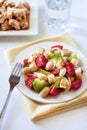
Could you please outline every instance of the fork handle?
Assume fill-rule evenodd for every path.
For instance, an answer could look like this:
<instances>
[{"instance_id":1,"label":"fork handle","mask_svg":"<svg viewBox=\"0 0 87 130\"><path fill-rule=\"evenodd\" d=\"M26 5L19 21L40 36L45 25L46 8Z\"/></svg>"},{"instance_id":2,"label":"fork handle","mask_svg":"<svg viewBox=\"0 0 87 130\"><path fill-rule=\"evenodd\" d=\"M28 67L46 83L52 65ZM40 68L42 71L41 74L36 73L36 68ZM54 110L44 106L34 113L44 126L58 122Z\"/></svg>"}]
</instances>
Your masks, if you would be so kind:
<instances>
[{"instance_id":1,"label":"fork handle","mask_svg":"<svg viewBox=\"0 0 87 130\"><path fill-rule=\"evenodd\" d=\"M9 101L12 91L13 90L9 90L9 92L6 99L5 103L0 114L0 119L2 119L4 117L5 111L7 107Z\"/></svg>"}]
</instances>

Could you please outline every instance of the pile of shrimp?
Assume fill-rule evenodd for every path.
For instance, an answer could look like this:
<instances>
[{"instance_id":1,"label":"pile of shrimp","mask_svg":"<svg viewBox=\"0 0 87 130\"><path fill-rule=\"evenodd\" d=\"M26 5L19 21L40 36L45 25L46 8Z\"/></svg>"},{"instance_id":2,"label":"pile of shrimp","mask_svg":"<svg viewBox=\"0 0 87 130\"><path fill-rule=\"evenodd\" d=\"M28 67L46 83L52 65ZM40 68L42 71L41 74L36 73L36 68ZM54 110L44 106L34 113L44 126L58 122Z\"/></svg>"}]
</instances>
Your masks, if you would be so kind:
<instances>
[{"instance_id":1,"label":"pile of shrimp","mask_svg":"<svg viewBox=\"0 0 87 130\"><path fill-rule=\"evenodd\" d=\"M8 0L1 0L0 3L0 30L4 31L9 30L22 30L29 29L30 27L30 11L31 9L29 3L25 2L23 2L16 4L15 2Z\"/></svg>"}]
</instances>

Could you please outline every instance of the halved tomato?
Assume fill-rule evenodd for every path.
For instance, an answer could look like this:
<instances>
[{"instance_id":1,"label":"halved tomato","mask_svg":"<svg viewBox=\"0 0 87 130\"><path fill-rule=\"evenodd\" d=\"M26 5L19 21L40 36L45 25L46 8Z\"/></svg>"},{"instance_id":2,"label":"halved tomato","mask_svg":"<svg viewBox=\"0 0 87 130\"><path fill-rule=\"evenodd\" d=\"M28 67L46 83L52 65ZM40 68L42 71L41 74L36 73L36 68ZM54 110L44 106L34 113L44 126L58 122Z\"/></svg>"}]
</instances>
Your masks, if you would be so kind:
<instances>
[{"instance_id":1,"label":"halved tomato","mask_svg":"<svg viewBox=\"0 0 87 130\"><path fill-rule=\"evenodd\" d=\"M47 61L46 57L42 54L40 54L36 57L35 61L37 66L41 68L45 68Z\"/></svg>"},{"instance_id":2,"label":"halved tomato","mask_svg":"<svg viewBox=\"0 0 87 130\"><path fill-rule=\"evenodd\" d=\"M52 73L56 76L58 76L60 71L60 69L56 68L55 70L49 71Z\"/></svg>"},{"instance_id":3,"label":"halved tomato","mask_svg":"<svg viewBox=\"0 0 87 130\"><path fill-rule=\"evenodd\" d=\"M28 65L29 64L28 59L29 58L23 60L23 65L24 67Z\"/></svg>"},{"instance_id":4,"label":"halved tomato","mask_svg":"<svg viewBox=\"0 0 87 130\"><path fill-rule=\"evenodd\" d=\"M74 63L68 62L65 64L67 75L71 77L74 76L75 72L75 68L73 64Z\"/></svg>"},{"instance_id":5,"label":"halved tomato","mask_svg":"<svg viewBox=\"0 0 87 130\"><path fill-rule=\"evenodd\" d=\"M62 89L58 88L56 88L55 84L51 89L49 93L49 95L54 96L59 95Z\"/></svg>"},{"instance_id":6,"label":"halved tomato","mask_svg":"<svg viewBox=\"0 0 87 130\"><path fill-rule=\"evenodd\" d=\"M51 49L57 48L62 49L63 49L63 46L61 45L54 45L56 46L52 46Z\"/></svg>"},{"instance_id":7,"label":"halved tomato","mask_svg":"<svg viewBox=\"0 0 87 130\"><path fill-rule=\"evenodd\" d=\"M26 88L27 87L31 89L33 89L33 81L34 81L36 77L32 74L27 74L27 79L25 81Z\"/></svg>"},{"instance_id":8,"label":"halved tomato","mask_svg":"<svg viewBox=\"0 0 87 130\"><path fill-rule=\"evenodd\" d=\"M76 90L80 88L82 84L82 79L78 79L74 81L71 83L71 88L72 90Z\"/></svg>"}]
</instances>

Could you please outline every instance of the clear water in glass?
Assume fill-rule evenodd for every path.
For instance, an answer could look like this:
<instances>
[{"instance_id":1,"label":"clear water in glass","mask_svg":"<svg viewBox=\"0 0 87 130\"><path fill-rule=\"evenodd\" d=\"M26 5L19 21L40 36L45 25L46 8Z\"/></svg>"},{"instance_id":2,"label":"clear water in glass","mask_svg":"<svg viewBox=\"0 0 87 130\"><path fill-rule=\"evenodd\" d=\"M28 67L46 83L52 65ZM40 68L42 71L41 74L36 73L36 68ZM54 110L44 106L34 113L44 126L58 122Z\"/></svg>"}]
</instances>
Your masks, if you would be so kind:
<instances>
[{"instance_id":1,"label":"clear water in glass","mask_svg":"<svg viewBox=\"0 0 87 130\"><path fill-rule=\"evenodd\" d=\"M70 12L71 0L46 0L47 10L47 22L49 27L56 29L65 29L67 27L69 20L70 16Z\"/></svg>"}]
</instances>

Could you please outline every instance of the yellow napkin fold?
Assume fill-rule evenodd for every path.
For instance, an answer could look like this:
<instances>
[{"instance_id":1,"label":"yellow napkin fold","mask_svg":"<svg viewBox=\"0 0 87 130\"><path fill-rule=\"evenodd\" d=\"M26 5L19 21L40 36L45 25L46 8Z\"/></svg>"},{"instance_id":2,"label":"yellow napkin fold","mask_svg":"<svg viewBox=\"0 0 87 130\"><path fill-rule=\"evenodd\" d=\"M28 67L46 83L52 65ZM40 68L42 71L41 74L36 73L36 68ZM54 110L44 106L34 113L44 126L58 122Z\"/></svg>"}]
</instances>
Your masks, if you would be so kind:
<instances>
[{"instance_id":1,"label":"yellow napkin fold","mask_svg":"<svg viewBox=\"0 0 87 130\"><path fill-rule=\"evenodd\" d=\"M85 90L82 94L72 100L71 100L64 102L52 104L39 103L28 98L21 93L22 96L26 106L31 120L34 121L44 118L51 116L55 114L56 114L66 111L79 107L85 105L87 105L87 90ZM32 42L16 47L9 49L6 53L6 55L8 59L9 65L11 65L14 61L17 55L26 48L34 44L36 44L40 42L56 41L62 43L66 43L72 45L73 47L77 47L77 46L73 40L69 35L70 34L67 33L54 37L42 39Z\"/></svg>"}]
</instances>

